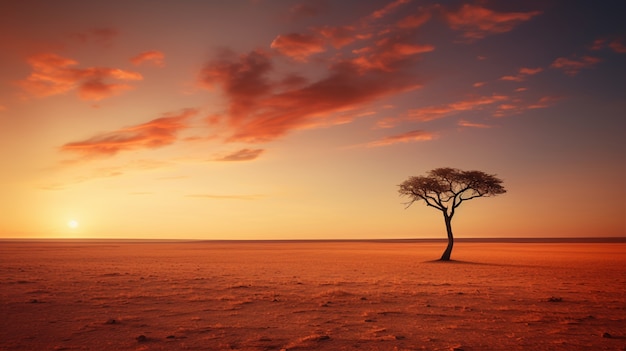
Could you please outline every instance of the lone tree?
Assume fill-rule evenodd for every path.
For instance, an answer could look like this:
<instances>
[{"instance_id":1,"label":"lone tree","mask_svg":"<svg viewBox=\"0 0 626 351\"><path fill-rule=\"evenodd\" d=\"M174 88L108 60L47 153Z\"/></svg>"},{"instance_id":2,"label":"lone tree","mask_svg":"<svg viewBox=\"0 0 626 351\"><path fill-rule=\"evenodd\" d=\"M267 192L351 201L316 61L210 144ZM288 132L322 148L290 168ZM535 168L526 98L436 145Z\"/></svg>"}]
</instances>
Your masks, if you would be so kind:
<instances>
[{"instance_id":1,"label":"lone tree","mask_svg":"<svg viewBox=\"0 0 626 351\"><path fill-rule=\"evenodd\" d=\"M426 205L442 211L447 231L448 241L447 247L439 260L449 261L454 243L454 239L451 224L455 211L463 202L479 197L487 197L505 193L506 191L501 184L502 180L493 175L478 171L464 171L453 168L438 168L428 172L426 176L412 176L399 185L399 192L401 196L407 196L410 200L407 204L408 209L414 202L424 200Z\"/></svg>"}]
</instances>

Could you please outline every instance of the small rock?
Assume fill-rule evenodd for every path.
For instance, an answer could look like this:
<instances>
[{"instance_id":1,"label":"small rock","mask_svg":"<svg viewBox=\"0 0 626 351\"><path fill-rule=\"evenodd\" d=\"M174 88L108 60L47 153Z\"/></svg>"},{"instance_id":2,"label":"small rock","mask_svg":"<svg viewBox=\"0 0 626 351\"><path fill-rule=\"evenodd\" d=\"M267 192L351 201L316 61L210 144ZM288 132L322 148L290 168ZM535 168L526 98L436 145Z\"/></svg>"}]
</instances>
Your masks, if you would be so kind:
<instances>
[{"instance_id":1,"label":"small rock","mask_svg":"<svg viewBox=\"0 0 626 351\"><path fill-rule=\"evenodd\" d=\"M109 319L104 323L107 324L117 324L118 322L114 319Z\"/></svg>"},{"instance_id":2,"label":"small rock","mask_svg":"<svg viewBox=\"0 0 626 351\"><path fill-rule=\"evenodd\" d=\"M36 299L32 299L28 302L33 303L38 303L40 302Z\"/></svg>"},{"instance_id":3,"label":"small rock","mask_svg":"<svg viewBox=\"0 0 626 351\"><path fill-rule=\"evenodd\" d=\"M147 341L147 337L144 335L138 335L140 336L136 337L136 340L139 342L145 342Z\"/></svg>"},{"instance_id":4,"label":"small rock","mask_svg":"<svg viewBox=\"0 0 626 351\"><path fill-rule=\"evenodd\" d=\"M561 302L564 300L560 297L557 297L553 296L549 298L546 300L549 302Z\"/></svg>"},{"instance_id":5,"label":"small rock","mask_svg":"<svg viewBox=\"0 0 626 351\"><path fill-rule=\"evenodd\" d=\"M607 332L605 332L602 334L602 338L612 338L612 335Z\"/></svg>"},{"instance_id":6,"label":"small rock","mask_svg":"<svg viewBox=\"0 0 626 351\"><path fill-rule=\"evenodd\" d=\"M169 335L165 338L168 339L175 339L175 336L173 335Z\"/></svg>"}]
</instances>

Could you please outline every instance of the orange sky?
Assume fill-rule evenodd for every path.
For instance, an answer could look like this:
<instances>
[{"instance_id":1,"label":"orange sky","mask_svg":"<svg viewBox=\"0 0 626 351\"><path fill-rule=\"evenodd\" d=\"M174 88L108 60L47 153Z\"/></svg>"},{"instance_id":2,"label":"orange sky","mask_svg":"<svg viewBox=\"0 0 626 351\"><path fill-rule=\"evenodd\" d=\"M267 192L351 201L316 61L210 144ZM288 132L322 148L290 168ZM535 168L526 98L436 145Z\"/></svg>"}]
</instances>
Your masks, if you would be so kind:
<instances>
[{"instance_id":1,"label":"orange sky","mask_svg":"<svg viewBox=\"0 0 626 351\"><path fill-rule=\"evenodd\" d=\"M509 192L497 197L472 201L460 207L453 223L456 237L626 236L626 176L625 143L626 43L625 4L617 2L575 4L566 0L532 1L370 1L238 1L132 1L22 1L4 5L0 15L0 189L0 238L61 238L302 239L335 238L429 238L446 236L441 213L420 203L405 210L396 186L407 178L441 166L498 174Z\"/></svg>"}]
</instances>

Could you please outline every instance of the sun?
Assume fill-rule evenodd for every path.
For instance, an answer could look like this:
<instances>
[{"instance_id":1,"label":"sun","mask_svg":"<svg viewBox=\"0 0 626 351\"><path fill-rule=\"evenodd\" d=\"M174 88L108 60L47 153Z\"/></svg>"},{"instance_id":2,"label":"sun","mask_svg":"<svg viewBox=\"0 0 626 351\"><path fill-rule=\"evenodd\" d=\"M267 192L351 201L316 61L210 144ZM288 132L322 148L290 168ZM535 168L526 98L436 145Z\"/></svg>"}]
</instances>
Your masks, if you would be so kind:
<instances>
[{"instance_id":1,"label":"sun","mask_svg":"<svg viewBox=\"0 0 626 351\"><path fill-rule=\"evenodd\" d=\"M69 227L73 229L77 228L79 225L78 221L74 220L71 220L67 222L68 227Z\"/></svg>"}]
</instances>

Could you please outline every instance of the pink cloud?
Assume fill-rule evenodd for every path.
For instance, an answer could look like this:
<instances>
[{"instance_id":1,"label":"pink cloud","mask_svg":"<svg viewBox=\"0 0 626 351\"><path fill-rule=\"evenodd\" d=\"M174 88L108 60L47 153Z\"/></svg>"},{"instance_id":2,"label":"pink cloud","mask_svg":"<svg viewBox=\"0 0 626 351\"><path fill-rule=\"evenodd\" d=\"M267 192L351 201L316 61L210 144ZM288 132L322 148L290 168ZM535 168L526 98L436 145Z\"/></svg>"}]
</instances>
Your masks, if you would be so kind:
<instances>
[{"instance_id":1,"label":"pink cloud","mask_svg":"<svg viewBox=\"0 0 626 351\"><path fill-rule=\"evenodd\" d=\"M87 158L107 156L112 156L122 151L157 148L172 144L177 140L177 133L188 127L186 121L198 112L194 109L186 109L178 113L169 113L160 118L155 119L145 123L116 130L111 132L103 133L81 141L67 143L61 146L61 150L65 152L72 152L80 154Z\"/></svg>"},{"instance_id":2,"label":"pink cloud","mask_svg":"<svg viewBox=\"0 0 626 351\"><path fill-rule=\"evenodd\" d=\"M626 53L626 46L622 41L621 39L615 39L608 44L609 48L618 53Z\"/></svg>"},{"instance_id":3,"label":"pink cloud","mask_svg":"<svg viewBox=\"0 0 626 351\"><path fill-rule=\"evenodd\" d=\"M397 117L386 117L377 121L376 120L375 129L387 129L392 128L396 126L402 122L402 119Z\"/></svg>"},{"instance_id":4,"label":"pink cloud","mask_svg":"<svg viewBox=\"0 0 626 351\"><path fill-rule=\"evenodd\" d=\"M397 22L397 27L405 29L409 29L421 27L423 25L432 17L431 13L426 11L422 11L421 13L409 15Z\"/></svg>"},{"instance_id":5,"label":"pink cloud","mask_svg":"<svg viewBox=\"0 0 626 351\"><path fill-rule=\"evenodd\" d=\"M393 71L378 71L374 69L366 69L349 60L340 61L331 66L327 76L319 81L311 82L300 81L300 84L289 87L284 86L282 79L270 80L269 76L273 73L273 65L268 54L261 51L255 51L238 57L227 55L208 63L200 73L199 81L202 86L209 89L220 87L228 99L228 111L225 118L232 133L226 140L252 143L269 141L282 136L294 129L312 128L331 124L344 123L358 117L362 112L361 107L382 97L414 89L419 87L409 70L412 66L412 55L396 59Z\"/></svg>"},{"instance_id":6,"label":"pink cloud","mask_svg":"<svg viewBox=\"0 0 626 351\"><path fill-rule=\"evenodd\" d=\"M263 149L242 149L235 152L229 154L225 156L217 158L216 161L248 161L253 160L259 157L265 150Z\"/></svg>"},{"instance_id":7,"label":"pink cloud","mask_svg":"<svg viewBox=\"0 0 626 351\"><path fill-rule=\"evenodd\" d=\"M376 147L387 146L399 143L404 143L422 141L427 141L435 139L437 135L433 133L421 130L416 130L404 133L390 136L371 142L366 145L369 147Z\"/></svg>"},{"instance_id":8,"label":"pink cloud","mask_svg":"<svg viewBox=\"0 0 626 351\"><path fill-rule=\"evenodd\" d=\"M589 48L591 50L600 50L604 48L607 40L603 38L599 39L596 39Z\"/></svg>"},{"instance_id":9,"label":"pink cloud","mask_svg":"<svg viewBox=\"0 0 626 351\"><path fill-rule=\"evenodd\" d=\"M377 10L369 16L373 19L379 19L385 16L394 11L399 7L404 4L408 4L411 0L396 0L392 2L391 2L381 9Z\"/></svg>"},{"instance_id":10,"label":"pink cloud","mask_svg":"<svg viewBox=\"0 0 626 351\"><path fill-rule=\"evenodd\" d=\"M483 129L490 128L493 126L489 125L480 123L470 122L466 120L459 120L457 124L462 127L477 128L481 128Z\"/></svg>"},{"instance_id":11,"label":"pink cloud","mask_svg":"<svg viewBox=\"0 0 626 351\"><path fill-rule=\"evenodd\" d=\"M355 33L355 28L352 26L323 26L325 27L316 28L315 31L325 38L330 41L331 45L337 49L345 46L350 44L358 39Z\"/></svg>"},{"instance_id":12,"label":"pink cloud","mask_svg":"<svg viewBox=\"0 0 626 351\"><path fill-rule=\"evenodd\" d=\"M77 90L81 99L96 101L115 95L122 91L134 88L126 83L108 83L107 80L127 81L142 80L143 78L140 73L113 68L99 67L90 67L82 69L74 68L79 62L50 53L45 53L33 56L28 59L33 71L26 79L16 82L22 89L29 94L36 97L43 97L62 94L72 90Z\"/></svg>"},{"instance_id":13,"label":"pink cloud","mask_svg":"<svg viewBox=\"0 0 626 351\"><path fill-rule=\"evenodd\" d=\"M626 46L623 42L623 38L617 38L610 41L606 38L601 38L595 40L589 49L594 51L601 50L607 47L617 53L626 53Z\"/></svg>"},{"instance_id":14,"label":"pink cloud","mask_svg":"<svg viewBox=\"0 0 626 351\"><path fill-rule=\"evenodd\" d=\"M562 97L554 96L544 96L546 97L542 97L537 101L529 105L528 104L528 109L532 109L545 108L552 106L562 99Z\"/></svg>"},{"instance_id":15,"label":"pink cloud","mask_svg":"<svg viewBox=\"0 0 626 351\"><path fill-rule=\"evenodd\" d=\"M374 46L354 50L353 53L359 55L351 61L362 70L377 70L390 72L395 70L398 62L405 60L412 56L436 50L434 46L429 44L417 44L411 43L408 39L401 36L385 37L377 41Z\"/></svg>"},{"instance_id":16,"label":"pink cloud","mask_svg":"<svg viewBox=\"0 0 626 351\"><path fill-rule=\"evenodd\" d=\"M309 17L314 17L328 11L328 4L323 0L309 0L292 6L289 10L289 17L293 20L298 20Z\"/></svg>"},{"instance_id":17,"label":"pink cloud","mask_svg":"<svg viewBox=\"0 0 626 351\"><path fill-rule=\"evenodd\" d=\"M534 109L547 108L552 106L558 102L562 97L550 96L544 96L533 102L524 101L520 99L516 99L505 104L500 104L492 115L497 118L506 116L511 115L519 114L525 111Z\"/></svg>"},{"instance_id":18,"label":"pink cloud","mask_svg":"<svg viewBox=\"0 0 626 351\"><path fill-rule=\"evenodd\" d=\"M491 34L496 34L510 31L521 23L527 21L541 13L540 11L522 12L497 12L480 6L480 5L465 4L456 12L451 11L444 13L445 18L452 29L463 31L463 37L470 40L479 39L483 38Z\"/></svg>"},{"instance_id":19,"label":"pink cloud","mask_svg":"<svg viewBox=\"0 0 626 351\"><path fill-rule=\"evenodd\" d=\"M543 71L543 68L539 67L535 68L531 68L521 67L519 71L520 74L529 75L534 75Z\"/></svg>"},{"instance_id":20,"label":"pink cloud","mask_svg":"<svg viewBox=\"0 0 626 351\"><path fill-rule=\"evenodd\" d=\"M501 77L500 80L510 81L514 81L518 82L525 81L527 76L534 75L538 73L543 71L543 68L539 67L535 68L529 68L524 67L520 68L517 75L509 75Z\"/></svg>"},{"instance_id":21,"label":"pink cloud","mask_svg":"<svg viewBox=\"0 0 626 351\"><path fill-rule=\"evenodd\" d=\"M430 121L446 117L459 112L475 110L483 108L485 106L509 99L509 97L501 95L493 95L491 96L487 96L472 98L448 104L426 107L417 109L413 109L408 112L408 119L423 121Z\"/></svg>"},{"instance_id":22,"label":"pink cloud","mask_svg":"<svg viewBox=\"0 0 626 351\"><path fill-rule=\"evenodd\" d=\"M602 61L600 58L589 56L584 56L579 59L571 59L563 57L557 59L552 63L550 67L560 69L567 75L574 76L578 74L582 69L595 67L594 66L598 63Z\"/></svg>"},{"instance_id":23,"label":"pink cloud","mask_svg":"<svg viewBox=\"0 0 626 351\"><path fill-rule=\"evenodd\" d=\"M518 75L513 76L509 75L505 76L503 76L499 79L501 80L508 81L515 81L520 82L525 80L526 79L522 76Z\"/></svg>"},{"instance_id":24,"label":"pink cloud","mask_svg":"<svg viewBox=\"0 0 626 351\"><path fill-rule=\"evenodd\" d=\"M271 48L286 56L290 57L298 61L305 62L309 56L317 53L324 52L325 50L324 40L318 37L312 35L293 33L285 35L280 35L275 38L271 44Z\"/></svg>"},{"instance_id":25,"label":"pink cloud","mask_svg":"<svg viewBox=\"0 0 626 351\"><path fill-rule=\"evenodd\" d=\"M137 66L145 63L149 63L154 66L159 67L165 67L164 59L165 55L161 52L156 50L152 50L150 51L146 51L139 54L130 59L131 63Z\"/></svg>"}]
</instances>

